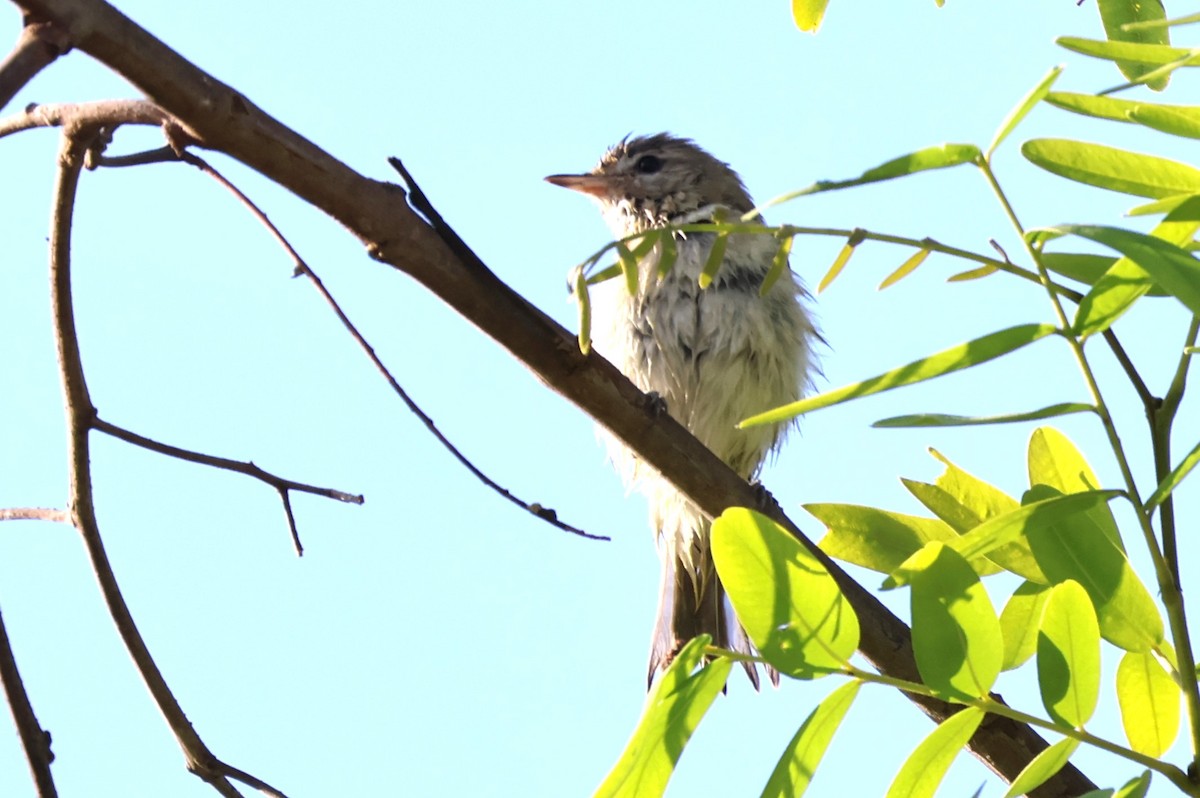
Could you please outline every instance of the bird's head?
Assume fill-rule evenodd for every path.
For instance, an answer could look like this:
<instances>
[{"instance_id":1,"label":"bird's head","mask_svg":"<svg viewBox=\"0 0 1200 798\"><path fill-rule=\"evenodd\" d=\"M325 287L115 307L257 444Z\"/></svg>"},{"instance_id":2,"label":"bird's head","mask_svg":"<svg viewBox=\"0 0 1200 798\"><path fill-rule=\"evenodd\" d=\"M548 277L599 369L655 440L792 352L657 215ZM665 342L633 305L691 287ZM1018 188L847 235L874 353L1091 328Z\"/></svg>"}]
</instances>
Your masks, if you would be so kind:
<instances>
[{"instance_id":1,"label":"bird's head","mask_svg":"<svg viewBox=\"0 0 1200 798\"><path fill-rule=\"evenodd\" d=\"M753 203L739 177L730 167L689 140L662 133L657 135L626 138L608 150L594 168L587 173L551 175L545 179L550 183L587 194L598 201L611 228L617 235L626 235L673 223L702 221L705 214L716 208L724 208L740 214L751 210Z\"/></svg>"}]
</instances>

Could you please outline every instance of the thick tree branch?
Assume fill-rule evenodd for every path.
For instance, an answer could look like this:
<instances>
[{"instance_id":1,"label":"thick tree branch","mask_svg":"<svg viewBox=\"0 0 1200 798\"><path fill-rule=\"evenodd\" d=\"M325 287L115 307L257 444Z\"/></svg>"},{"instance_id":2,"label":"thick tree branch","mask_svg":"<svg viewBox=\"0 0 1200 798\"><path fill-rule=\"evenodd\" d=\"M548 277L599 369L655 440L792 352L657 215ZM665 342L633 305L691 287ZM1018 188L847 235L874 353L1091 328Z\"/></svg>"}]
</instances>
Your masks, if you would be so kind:
<instances>
[{"instance_id":1,"label":"thick tree branch","mask_svg":"<svg viewBox=\"0 0 1200 798\"><path fill-rule=\"evenodd\" d=\"M52 24L35 20L27 16L14 48L0 65L0 109L4 106L45 67L69 50L69 41L64 30Z\"/></svg>"},{"instance_id":2,"label":"thick tree branch","mask_svg":"<svg viewBox=\"0 0 1200 798\"><path fill-rule=\"evenodd\" d=\"M757 506L760 495L671 418L651 412L643 394L611 365L595 354L581 355L572 335L505 285L458 239L434 229L409 208L400 187L363 177L254 106L248 99L195 67L101 0L19 0L19 5L63 26L78 49L84 50L129 79L179 122L197 142L231 155L335 218L364 242L372 256L411 275L515 355L552 388L600 421L712 516L731 506ZM800 537L835 576L861 619L861 652L881 671L901 679L917 679L908 627L807 540ZM1009 782L1047 743L1027 726L990 717L972 740L972 751ZM1039 797L1076 796L1094 787L1079 771L1069 766L1032 794ZM935 700L912 697L931 718L944 719L959 708ZM767 513L800 535L799 531L773 502Z\"/></svg>"}]
</instances>

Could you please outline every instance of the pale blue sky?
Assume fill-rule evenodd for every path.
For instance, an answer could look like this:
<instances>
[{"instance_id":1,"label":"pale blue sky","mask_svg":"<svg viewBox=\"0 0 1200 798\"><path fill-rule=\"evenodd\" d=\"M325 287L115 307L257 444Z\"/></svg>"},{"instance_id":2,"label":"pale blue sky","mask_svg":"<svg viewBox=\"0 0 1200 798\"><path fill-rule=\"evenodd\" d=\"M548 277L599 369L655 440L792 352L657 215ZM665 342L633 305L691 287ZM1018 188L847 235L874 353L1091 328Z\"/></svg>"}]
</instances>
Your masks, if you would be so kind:
<instances>
[{"instance_id":1,"label":"pale blue sky","mask_svg":"<svg viewBox=\"0 0 1200 798\"><path fill-rule=\"evenodd\" d=\"M288 477L366 494L363 508L300 495L293 502L307 554L295 559L275 493L245 478L166 459L96 435L93 458L101 528L136 621L191 720L215 754L298 797L338 795L587 796L615 761L640 713L658 570L641 497L625 497L585 416L405 276L373 262L342 228L247 170L215 154L212 159L264 208L328 285L412 395L473 460L516 493L613 542L584 542L547 527L481 488L405 411L274 242L223 190L188 166L157 166L84 175L76 234L76 301L89 387L103 417L169 443L255 462ZM1058 88L1088 92L1119 82L1114 69L1056 48L1055 35L1102 36L1094 4L1021 0L1003 4L835 2L819 36L797 33L782 0L735 9L731 3L486 3L186 4L125 0L116 5L183 54L366 175L392 180L386 156L401 156L443 215L501 278L566 325L576 324L564 290L568 270L608 240L597 211L583 199L541 182L544 175L588 168L609 144L630 131L686 134L735 167L759 201L824 178L846 178L899 154L948 140L986 144L1009 108L1055 64L1068 63ZM0 606L39 719L54 735L54 775L63 796L213 795L189 774L108 619L77 537L69 528L24 523L0 527ZM1052 338L996 365L809 417L763 480L807 532L821 533L799 504L840 500L918 513L896 477L932 480L940 470L926 446L1019 496L1030 425L963 431L871 431L872 420L907 412L1003 413L1087 397L1062 343ZM0 174L8 191L0 218L0 332L8 381L0 405L0 507L63 504L63 425L46 298L45 240L57 135L41 130L0 142ZM968 267L935 255L910 279L880 294L874 288L910 251L864 244L841 279L814 304L827 340L822 387L841 385L1013 323L1053 320L1043 294L1001 276L953 286L943 278ZM966 168L804 200L771 212L770 221L873 229L985 251L994 237L1016 258L1020 247L979 175ZM797 725L836 682L794 683L756 695L737 677L688 746L669 795L756 795ZM1040 172L1019 157L1018 141L1037 135L1078 137L1188 158L1195 150L1157 133L1088 121L1040 107L995 159L1024 223L1115 222L1136 199L1081 188ZM900 696L871 687L860 696L810 792L817 796L882 794L910 748L933 727ZM79 52L40 76L12 105L130 96L134 90ZM1183 337L1185 314L1161 299L1133 312L1120 331L1159 387L1174 366L1149 336ZM0 722L0 796L33 792L11 724ZM1119 377L1109 392L1139 467L1148 464L1139 407ZM942 794L1002 796L1004 787L964 754ZM1086 450L1106 484L1117 474L1094 422L1074 416L1059 425ZM798 239L792 265L815 285L842 242ZM1105 787L1138 773L1137 768L1083 751L1076 760ZM1020 672L997 685L1008 700L1040 713L1031 675ZM1096 731L1123 740L1112 693L1104 693ZM120 133L113 152L158 145L154 131ZM1167 101L1197 102L1194 77L1180 76ZM0 22L15 38L19 14L5 5ZM1193 421L1176 446L1185 453L1199 431ZM1111 359L1093 345L1101 372L1114 377ZM1184 490L1180 511L1195 512L1195 491ZM1198 553L1185 535L1183 562ZM905 613L905 595L885 599Z\"/></svg>"}]
</instances>

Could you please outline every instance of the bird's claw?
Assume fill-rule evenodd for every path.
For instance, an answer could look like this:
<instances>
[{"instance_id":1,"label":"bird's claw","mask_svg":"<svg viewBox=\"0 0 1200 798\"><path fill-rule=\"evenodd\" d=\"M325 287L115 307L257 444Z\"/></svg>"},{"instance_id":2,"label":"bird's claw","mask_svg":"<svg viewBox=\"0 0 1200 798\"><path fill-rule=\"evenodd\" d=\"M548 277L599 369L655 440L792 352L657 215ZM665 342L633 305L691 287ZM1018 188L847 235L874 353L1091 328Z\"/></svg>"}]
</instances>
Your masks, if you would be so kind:
<instances>
[{"instance_id":1,"label":"bird's claw","mask_svg":"<svg viewBox=\"0 0 1200 798\"><path fill-rule=\"evenodd\" d=\"M667 402L660 394L655 391L650 391L645 394L645 407L647 411L651 416L656 418L666 415L668 412Z\"/></svg>"}]
</instances>

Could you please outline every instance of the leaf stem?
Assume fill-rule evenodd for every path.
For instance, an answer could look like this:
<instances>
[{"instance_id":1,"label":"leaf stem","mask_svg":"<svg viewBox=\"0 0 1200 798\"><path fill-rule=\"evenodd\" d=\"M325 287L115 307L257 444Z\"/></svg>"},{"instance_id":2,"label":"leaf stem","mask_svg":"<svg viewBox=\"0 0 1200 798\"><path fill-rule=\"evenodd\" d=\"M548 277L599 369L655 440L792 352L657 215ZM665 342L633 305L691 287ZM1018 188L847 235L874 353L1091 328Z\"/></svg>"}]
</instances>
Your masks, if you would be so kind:
<instances>
[{"instance_id":1,"label":"leaf stem","mask_svg":"<svg viewBox=\"0 0 1200 798\"><path fill-rule=\"evenodd\" d=\"M1081 729L1061 726L1049 720L1023 712L989 696L975 699L945 696L923 684L907 681L860 669L852 665L847 665L844 674L850 677L895 688L907 693L927 696L957 704L977 708L989 713L1006 717L1015 721L1057 733L1135 762L1160 773L1189 796L1199 796L1200 790L1188 778L1185 772L1176 766L1135 751Z\"/></svg>"}]
</instances>

